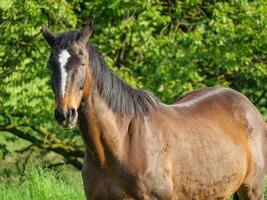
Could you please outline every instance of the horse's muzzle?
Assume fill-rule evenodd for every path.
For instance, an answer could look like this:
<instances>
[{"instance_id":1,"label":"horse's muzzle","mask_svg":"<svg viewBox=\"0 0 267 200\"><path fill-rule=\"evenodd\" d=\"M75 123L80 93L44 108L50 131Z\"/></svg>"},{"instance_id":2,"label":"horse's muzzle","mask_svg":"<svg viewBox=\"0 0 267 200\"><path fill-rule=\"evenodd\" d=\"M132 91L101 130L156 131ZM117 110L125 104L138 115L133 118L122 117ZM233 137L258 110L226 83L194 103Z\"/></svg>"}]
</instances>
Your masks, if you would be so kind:
<instances>
[{"instance_id":1,"label":"horse's muzzle","mask_svg":"<svg viewBox=\"0 0 267 200\"><path fill-rule=\"evenodd\" d=\"M78 117L77 109L71 108L72 109L63 110L59 109L55 109L54 116L55 114L55 118L59 125L60 125L65 128L74 128L76 125Z\"/></svg>"}]
</instances>

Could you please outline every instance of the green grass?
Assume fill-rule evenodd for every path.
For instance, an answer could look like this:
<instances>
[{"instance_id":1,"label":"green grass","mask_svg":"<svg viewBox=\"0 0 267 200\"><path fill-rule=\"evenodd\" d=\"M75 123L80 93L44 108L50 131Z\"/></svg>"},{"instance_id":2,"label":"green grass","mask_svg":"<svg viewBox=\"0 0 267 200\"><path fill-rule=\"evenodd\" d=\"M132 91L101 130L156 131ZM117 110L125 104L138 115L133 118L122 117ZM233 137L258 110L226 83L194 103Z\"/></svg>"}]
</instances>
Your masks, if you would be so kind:
<instances>
[{"instance_id":1,"label":"green grass","mask_svg":"<svg viewBox=\"0 0 267 200\"><path fill-rule=\"evenodd\" d=\"M81 178L80 176L76 175L74 177L68 178L55 172L56 171L41 169L36 169L32 168L27 172L20 182L16 181L4 180L0 178L0 200L85 200Z\"/></svg>"},{"instance_id":2,"label":"green grass","mask_svg":"<svg viewBox=\"0 0 267 200\"><path fill-rule=\"evenodd\" d=\"M11 179L6 180L0 177L0 200L85 200L85 198L80 173L76 173L69 175L63 175L59 173L52 170L31 167L26 173L20 181ZM267 182L266 180L265 193L265 199L267 200Z\"/></svg>"}]
</instances>

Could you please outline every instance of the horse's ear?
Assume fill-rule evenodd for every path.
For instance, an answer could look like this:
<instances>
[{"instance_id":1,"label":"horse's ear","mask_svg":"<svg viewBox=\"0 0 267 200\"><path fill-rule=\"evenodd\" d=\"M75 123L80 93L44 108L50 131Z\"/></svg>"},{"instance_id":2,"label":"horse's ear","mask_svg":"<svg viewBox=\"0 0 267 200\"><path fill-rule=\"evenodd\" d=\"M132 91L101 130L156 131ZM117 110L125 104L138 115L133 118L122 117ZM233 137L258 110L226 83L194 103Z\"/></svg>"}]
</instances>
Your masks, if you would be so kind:
<instances>
[{"instance_id":1,"label":"horse's ear","mask_svg":"<svg viewBox=\"0 0 267 200\"><path fill-rule=\"evenodd\" d=\"M78 40L84 43L88 43L87 42L91 35L93 31L93 20L94 19L90 18L87 23L85 27L80 30L82 31L80 31L78 36Z\"/></svg>"},{"instance_id":2,"label":"horse's ear","mask_svg":"<svg viewBox=\"0 0 267 200\"><path fill-rule=\"evenodd\" d=\"M43 26L42 30L42 34L43 36L46 40L50 46L54 46L53 45L55 41L55 38L48 28L49 27Z\"/></svg>"}]
</instances>

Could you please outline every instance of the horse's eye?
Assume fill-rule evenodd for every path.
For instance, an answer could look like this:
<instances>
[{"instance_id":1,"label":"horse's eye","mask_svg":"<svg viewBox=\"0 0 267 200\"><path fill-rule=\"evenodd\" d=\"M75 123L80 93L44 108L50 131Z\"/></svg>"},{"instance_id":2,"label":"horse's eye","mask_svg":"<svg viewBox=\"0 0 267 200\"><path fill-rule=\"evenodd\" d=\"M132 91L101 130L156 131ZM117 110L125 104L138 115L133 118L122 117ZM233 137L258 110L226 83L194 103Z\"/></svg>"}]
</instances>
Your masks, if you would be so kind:
<instances>
[{"instance_id":1,"label":"horse's eye","mask_svg":"<svg viewBox=\"0 0 267 200\"><path fill-rule=\"evenodd\" d=\"M55 60L49 60L47 66L48 64L48 68L51 70L53 70L54 66L58 65L57 64Z\"/></svg>"}]
</instances>

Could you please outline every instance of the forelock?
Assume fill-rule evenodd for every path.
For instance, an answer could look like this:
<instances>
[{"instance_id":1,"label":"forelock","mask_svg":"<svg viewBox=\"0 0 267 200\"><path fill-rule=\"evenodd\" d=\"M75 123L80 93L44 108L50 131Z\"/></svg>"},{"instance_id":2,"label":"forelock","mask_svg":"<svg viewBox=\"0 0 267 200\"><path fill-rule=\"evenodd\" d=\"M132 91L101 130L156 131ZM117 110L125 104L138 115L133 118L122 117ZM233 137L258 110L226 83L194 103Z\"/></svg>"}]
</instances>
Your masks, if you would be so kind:
<instances>
[{"instance_id":1,"label":"forelock","mask_svg":"<svg viewBox=\"0 0 267 200\"><path fill-rule=\"evenodd\" d=\"M75 41L77 41L78 35L79 33L75 31L71 31L73 32L68 32L60 33L60 34L56 36L55 43L57 47L57 48L62 49L67 49L74 44Z\"/></svg>"}]
</instances>

